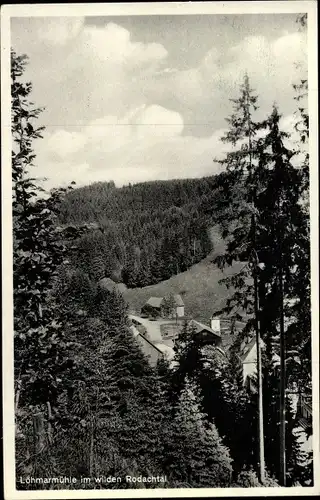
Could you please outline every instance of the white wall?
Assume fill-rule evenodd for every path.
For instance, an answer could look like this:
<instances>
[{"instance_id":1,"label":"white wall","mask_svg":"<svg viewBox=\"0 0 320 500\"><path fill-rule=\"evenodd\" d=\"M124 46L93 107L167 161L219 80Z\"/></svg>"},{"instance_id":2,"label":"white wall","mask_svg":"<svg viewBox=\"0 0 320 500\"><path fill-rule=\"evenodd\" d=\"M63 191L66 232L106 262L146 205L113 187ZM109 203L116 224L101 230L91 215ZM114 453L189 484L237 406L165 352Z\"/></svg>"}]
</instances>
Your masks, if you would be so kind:
<instances>
[{"instance_id":1,"label":"white wall","mask_svg":"<svg viewBox=\"0 0 320 500\"><path fill-rule=\"evenodd\" d=\"M211 318L211 325L210 323L211 328L214 332L218 332L220 335L220 319L215 318Z\"/></svg>"},{"instance_id":2,"label":"white wall","mask_svg":"<svg viewBox=\"0 0 320 500\"><path fill-rule=\"evenodd\" d=\"M184 317L184 306L177 306L176 308L176 312L178 317Z\"/></svg>"},{"instance_id":3,"label":"white wall","mask_svg":"<svg viewBox=\"0 0 320 500\"><path fill-rule=\"evenodd\" d=\"M249 375L254 375L256 372L257 353L256 344L254 344L251 349L251 350L247 355L243 363L243 381L245 385L246 381L246 380Z\"/></svg>"}]
</instances>

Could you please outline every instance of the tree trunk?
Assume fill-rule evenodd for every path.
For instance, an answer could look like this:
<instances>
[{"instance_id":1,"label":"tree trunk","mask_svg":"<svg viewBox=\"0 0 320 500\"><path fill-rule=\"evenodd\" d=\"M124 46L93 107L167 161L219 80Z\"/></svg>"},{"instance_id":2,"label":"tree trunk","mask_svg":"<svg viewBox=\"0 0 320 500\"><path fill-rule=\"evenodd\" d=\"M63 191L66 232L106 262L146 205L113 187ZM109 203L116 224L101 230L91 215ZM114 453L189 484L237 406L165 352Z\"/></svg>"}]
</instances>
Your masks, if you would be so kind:
<instances>
[{"instance_id":1,"label":"tree trunk","mask_svg":"<svg viewBox=\"0 0 320 500\"><path fill-rule=\"evenodd\" d=\"M36 455L40 454L43 450L45 446L45 437L44 426L43 415L42 413L38 413L33 415L33 424L34 446L34 451L35 455Z\"/></svg>"},{"instance_id":2,"label":"tree trunk","mask_svg":"<svg viewBox=\"0 0 320 500\"><path fill-rule=\"evenodd\" d=\"M15 395L15 412L17 412L19 404L20 392L21 392L20 381L18 381L18 388Z\"/></svg>"},{"instance_id":3,"label":"tree trunk","mask_svg":"<svg viewBox=\"0 0 320 500\"><path fill-rule=\"evenodd\" d=\"M282 265L280 265L279 273L280 317L280 483L282 486L286 486L286 414L285 402L286 379L285 349L284 321L283 300L283 288Z\"/></svg>"},{"instance_id":4,"label":"tree trunk","mask_svg":"<svg viewBox=\"0 0 320 500\"><path fill-rule=\"evenodd\" d=\"M260 328L259 315L259 307L258 284L257 272L255 268L254 274L255 318L256 350L257 348L257 371L258 403L258 448L259 446L258 455L259 459L258 464L258 476L259 480L263 485L265 478L265 468L264 445L264 434L263 411L263 401L262 378L261 348Z\"/></svg>"},{"instance_id":5,"label":"tree trunk","mask_svg":"<svg viewBox=\"0 0 320 500\"><path fill-rule=\"evenodd\" d=\"M94 422L93 418L91 418L90 435L90 447L89 466L89 474L91 478L93 477L94 473Z\"/></svg>"},{"instance_id":6,"label":"tree trunk","mask_svg":"<svg viewBox=\"0 0 320 500\"><path fill-rule=\"evenodd\" d=\"M48 416L48 424L47 431L48 441L50 445L53 441L52 430L52 425L51 423L53 419L52 414L50 402L47 402Z\"/></svg>"},{"instance_id":7,"label":"tree trunk","mask_svg":"<svg viewBox=\"0 0 320 500\"><path fill-rule=\"evenodd\" d=\"M258 412L258 478L263 485L265 478L265 465L264 442L264 433L263 410L263 398L262 375L261 348L260 325L260 313L259 294L258 271L258 256L256 250L256 223L255 216L253 213L252 218L252 230L253 256L253 268L254 290L254 305L255 327L257 358L257 380ZM255 194L254 192L253 199L255 203Z\"/></svg>"}]
</instances>

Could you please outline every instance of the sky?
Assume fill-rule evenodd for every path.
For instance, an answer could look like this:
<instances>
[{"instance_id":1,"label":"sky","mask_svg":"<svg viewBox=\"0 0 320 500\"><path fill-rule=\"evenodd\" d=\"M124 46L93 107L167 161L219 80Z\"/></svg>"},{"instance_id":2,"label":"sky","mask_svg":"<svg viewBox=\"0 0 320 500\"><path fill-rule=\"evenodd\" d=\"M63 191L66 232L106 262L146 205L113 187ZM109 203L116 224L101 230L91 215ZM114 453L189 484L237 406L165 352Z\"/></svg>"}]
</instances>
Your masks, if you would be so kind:
<instances>
[{"instance_id":1,"label":"sky","mask_svg":"<svg viewBox=\"0 0 320 500\"><path fill-rule=\"evenodd\" d=\"M64 185L74 180L79 186L101 181L114 180L118 185L158 179L197 177L215 174L222 168L213 159L222 157L229 147L220 140L227 127L226 117L233 111L230 99L238 97L240 84L246 71L258 98L257 119L266 117L276 102L283 116L283 127L290 129L297 106L292 85L305 76L307 55L306 34L300 31L296 22L297 14L208 15L163 15L103 17L49 17L11 18L11 45L18 54L26 53L30 58L25 77L33 83L32 101L45 109L37 123L46 127L44 138L35 142L37 176L47 178L46 187Z\"/></svg>"}]
</instances>

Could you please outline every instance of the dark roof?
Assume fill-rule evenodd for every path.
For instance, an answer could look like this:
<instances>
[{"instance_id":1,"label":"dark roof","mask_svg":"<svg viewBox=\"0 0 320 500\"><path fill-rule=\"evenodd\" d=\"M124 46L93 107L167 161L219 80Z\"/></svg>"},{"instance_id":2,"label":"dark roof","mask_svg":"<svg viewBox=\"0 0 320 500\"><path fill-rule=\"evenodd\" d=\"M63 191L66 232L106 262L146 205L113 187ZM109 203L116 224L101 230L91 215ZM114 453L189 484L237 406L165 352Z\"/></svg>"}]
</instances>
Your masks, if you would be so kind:
<instances>
[{"instance_id":1,"label":"dark roof","mask_svg":"<svg viewBox=\"0 0 320 500\"><path fill-rule=\"evenodd\" d=\"M215 335L216 337L220 337L220 335L219 333L214 331L208 326L195 320L191 320L190 323L195 329L196 331L196 333L201 333L199 332L205 331L208 333Z\"/></svg>"}]
</instances>

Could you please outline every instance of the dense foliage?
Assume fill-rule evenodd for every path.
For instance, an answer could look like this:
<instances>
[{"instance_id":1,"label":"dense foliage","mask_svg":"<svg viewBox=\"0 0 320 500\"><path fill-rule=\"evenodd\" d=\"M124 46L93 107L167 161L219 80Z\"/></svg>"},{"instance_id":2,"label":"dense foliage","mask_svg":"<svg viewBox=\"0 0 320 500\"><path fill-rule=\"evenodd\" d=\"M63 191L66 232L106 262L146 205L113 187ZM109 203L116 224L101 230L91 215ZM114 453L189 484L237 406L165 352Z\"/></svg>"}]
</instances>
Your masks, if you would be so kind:
<instances>
[{"instance_id":1,"label":"dense foliage","mask_svg":"<svg viewBox=\"0 0 320 500\"><path fill-rule=\"evenodd\" d=\"M240 89L240 98L233 100L234 112L228 120L229 130L223 139L233 147L221 163L225 166L225 174L220 177L223 197L217 200L217 210L222 210L224 235L228 240L226 252L215 260L222 268L236 261L244 262L241 271L224 280L227 285L231 285L235 290L223 310L238 319L251 316L240 336L240 340L255 328L257 318L261 334L266 346L263 379L264 388L263 392L265 421L266 462L269 470L279 476L279 462L274 457L275 451L279 450L279 426L280 422L279 399L279 382L284 384L287 399L286 428L287 479L292 481L292 467L297 477L299 467L293 465L299 455L297 440L293 432L292 415L289 396L293 391L300 393L311 389L311 360L310 295L310 255L309 214L307 202L308 174L307 156L301 158L301 149L297 150L288 133L281 130L279 110L274 107L269 117L261 122L254 121L257 104L257 99L249 85L247 75ZM299 121L302 143L307 140L307 115L305 109L300 108L302 117ZM284 357L285 372L279 371L274 362L278 354ZM253 280L257 280L258 309L255 305ZM284 347L283 355L278 347L282 339ZM277 443L273 448L271 443Z\"/></svg>"},{"instance_id":2,"label":"dense foliage","mask_svg":"<svg viewBox=\"0 0 320 500\"><path fill-rule=\"evenodd\" d=\"M286 326L288 389L311 385L311 360L309 234L307 201L308 179L308 155L303 153L301 163L292 162L298 151L288 142L290 137L280 129L280 114L276 107L262 123L254 120L258 100L246 77L234 105L234 112L228 120L229 130L223 139L233 147L222 161L224 173L216 177L148 183L116 188L113 182L96 184L78 189L54 190L44 196L36 181L28 174L34 160L32 142L41 138L42 128L35 127L40 111L28 100L33 86L22 81L27 57L11 54L13 150L12 154L14 259L14 325L16 436L16 478L71 476L78 480L72 485L54 485L61 488L250 487L261 486L254 471L257 461L257 397L245 388L238 367L239 344L253 327L252 269L248 263L255 248L259 259L259 288L261 333L266 347L263 360L263 387L267 474L264 486L274 486L279 475L278 451L279 445L279 372L274 360L279 348L280 297L278 287L280 271L282 275ZM213 246L208 230L214 224L219 224L227 244L226 252L216 262L223 268L235 261L242 261L241 270L225 280L235 291L223 311L246 323L227 355L213 346L203 346L194 331L186 322L175 344L176 360L174 369L163 360L152 368L132 334L123 297L116 289L110 292L97 284L102 277L110 277L133 288L159 282L183 271L209 254ZM294 435L295 419L287 397L287 466L288 484L308 484L312 473ZM127 476L165 476L164 483L109 483L107 476L122 477ZM308 137L308 117L306 108L300 106L297 128L305 145ZM17 489L42 488L51 485L23 485L17 480ZM173 297L169 295L164 304L169 316L173 306ZM302 99L305 87L303 82L295 88ZM81 483L81 477L91 478Z\"/></svg>"},{"instance_id":3,"label":"dense foliage","mask_svg":"<svg viewBox=\"0 0 320 500\"><path fill-rule=\"evenodd\" d=\"M187 269L208 255L214 243L207 232L214 220L211 207L215 193L216 177L210 177L201 179L150 182L116 188L113 182L97 183L74 190L67 195L60 209L59 217L62 224L69 223L77 225L84 222L96 224L96 228L80 240L78 253L74 263L76 267L88 273L91 280L96 281L106 276L125 283L128 287L147 286L164 280Z\"/></svg>"},{"instance_id":4,"label":"dense foliage","mask_svg":"<svg viewBox=\"0 0 320 500\"><path fill-rule=\"evenodd\" d=\"M35 120L40 112L28 99L32 86L19 80L23 73L27 59L12 52L12 132L14 140L12 155L13 181L14 260L14 340L15 364L16 472L18 489L52 489L51 483L27 484L27 477L39 478L72 477L77 482L54 484L54 488L113 488L203 486L227 486L230 482L232 467L228 450L222 442L215 427L200 410L191 387L186 384L177 404L170 404L168 387L170 378L168 366L163 362L156 368L151 368L129 329L125 304L120 294L97 287L87 274L74 266L74 258L86 235L93 236L86 224L60 225L63 200L67 191L55 190L43 197L37 182L28 175L34 158L32 141L41 137L41 128L35 128ZM162 483L133 483L124 481L126 476L157 476L165 478ZM122 482L110 483L107 476L122 477Z\"/></svg>"},{"instance_id":5,"label":"dense foliage","mask_svg":"<svg viewBox=\"0 0 320 500\"><path fill-rule=\"evenodd\" d=\"M289 367L287 383L310 384L310 354L305 346L310 346L311 337L310 320L310 256L309 213L305 200L307 188L307 172L305 160L295 165L293 161L298 152L288 146L291 135L280 130L280 116L276 106L265 121L258 123L252 119L257 108L257 98L253 95L247 76L241 90L241 96L235 103L235 112L230 119L230 130L223 140L232 142L233 149L222 162L227 170L221 181L224 197L217 201L217 210L221 209L224 215L224 234L228 239L228 245L224 255L219 255L216 260L222 268L234 261L243 261L244 265L240 272L226 279L226 284L232 285L236 290L224 309L225 312L232 313L238 318L245 314L253 314L254 310L252 284L252 251L256 254L258 260L260 312L259 317L262 339L275 349L279 338L279 322L281 305L284 309L286 327L286 345L288 353L295 353L299 362L300 370L295 363ZM280 295L279 272L282 276L284 294ZM253 328L254 320L247 322L246 333ZM304 318L302 327L302 310ZM229 203L233 200L231 209Z\"/></svg>"}]
</instances>

